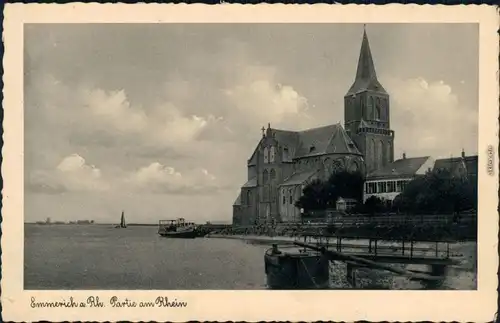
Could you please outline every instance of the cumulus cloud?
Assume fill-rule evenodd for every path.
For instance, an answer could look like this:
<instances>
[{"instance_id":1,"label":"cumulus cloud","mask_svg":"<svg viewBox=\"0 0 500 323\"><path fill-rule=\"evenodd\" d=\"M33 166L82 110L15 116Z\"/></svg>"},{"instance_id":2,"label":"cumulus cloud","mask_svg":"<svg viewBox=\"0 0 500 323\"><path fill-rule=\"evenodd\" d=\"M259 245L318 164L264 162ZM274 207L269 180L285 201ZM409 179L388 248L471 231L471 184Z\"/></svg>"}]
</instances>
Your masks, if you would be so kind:
<instances>
[{"instance_id":1,"label":"cumulus cloud","mask_svg":"<svg viewBox=\"0 0 500 323\"><path fill-rule=\"evenodd\" d=\"M395 131L395 142L398 156L404 151L411 155L430 155L434 157L458 156L463 148L469 154L477 153L478 119L478 110L465 106L460 102L459 97L450 86L443 81L429 82L423 78L409 79L399 79L391 78L382 81L391 96L391 126Z\"/></svg>"},{"instance_id":2,"label":"cumulus cloud","mask_svg":"<svg viewBox=\"0 0 500 323\"><path fill-rule=\"evenodd\" d=\"M106 91L99 89L86 90L83 96L84 102L97 122L104 122L108 125L113 127L120 132L126 132L139 133L147 127L148 123L147 117L143 111L137 108L132 108L130 102L128 101L124 90L106 92Z\"/></svg>"},{"instance_id":3,"label":"cumulus cloud","mask_svg":"<svg viewBox=\"0 0 500 323\"><path fill-rule=\"evenodd\" d=\"M131 175L128 181L134 188L145 193L159 193L182 194L197 194L213 192L217 191L220 187L215 176L203 168L184 172L182 173L172 167L167 166L154 162L147 166L141 168Z\"/></svg>"},{"instance_id":4,"label":"cumulus cloud","mask_svg":"<svg viewBox=\"0 0 500 323\"><path fill-rule=\"evenodd\" d=\"M77 191L101 191L106 190L110 187L103 179L100 170L93 165L89 165L81 155L73 154L62 159L61 161L54 169L41 171L39 170L29 173L27 187L33 191L51 193L59 193Z\"/></svg>"},{"instance_id":5,"label":"cumulus cloud","mask_svg":"<svg viewBox=\"0 0 500 323\"><path fill-rule=\"evenodd\" d=\"M308 113L308 100L290 85L282 84L277 80L274 69L269 68L248 66L242 73L239 83L225 90L225 94L230 106L234 107L230 115L235 124L240 123L235 119L240 119L255 128L270 123L277 127L292 128L304 128L312 125L313 121Z\"/></svg>"}]
</instances>

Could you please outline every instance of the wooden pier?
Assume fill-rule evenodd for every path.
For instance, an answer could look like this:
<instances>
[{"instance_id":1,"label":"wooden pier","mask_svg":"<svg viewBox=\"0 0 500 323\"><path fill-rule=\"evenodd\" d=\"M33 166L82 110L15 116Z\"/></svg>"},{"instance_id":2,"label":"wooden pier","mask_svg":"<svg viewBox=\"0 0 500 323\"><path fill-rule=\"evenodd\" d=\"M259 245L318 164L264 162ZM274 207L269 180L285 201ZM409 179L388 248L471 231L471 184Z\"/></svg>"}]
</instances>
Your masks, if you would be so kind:
<instances>
[{"instance_id":1,"label":"wooden pier","mask_svg":"<svg viewBox=\"0 0 500 323\"><path fill-rule=\"evenodd\" d=\"M382 238L370 237L328 236L315 234L303 234L303 241L295 241L295 245L323 253L332 261L344 261L347 265L347 279L355 288L356 284L356 275L355 270L359 268L366 268L386 270L396 274L406 276L413 280L432 281L443 280L446 272L446 267L457 262L450 257L449 241L416 241L396 240L386 241ZM398 269L385 264L409 264L426 265L430 270L424 271Z\"/></svg>"}]
</instances>

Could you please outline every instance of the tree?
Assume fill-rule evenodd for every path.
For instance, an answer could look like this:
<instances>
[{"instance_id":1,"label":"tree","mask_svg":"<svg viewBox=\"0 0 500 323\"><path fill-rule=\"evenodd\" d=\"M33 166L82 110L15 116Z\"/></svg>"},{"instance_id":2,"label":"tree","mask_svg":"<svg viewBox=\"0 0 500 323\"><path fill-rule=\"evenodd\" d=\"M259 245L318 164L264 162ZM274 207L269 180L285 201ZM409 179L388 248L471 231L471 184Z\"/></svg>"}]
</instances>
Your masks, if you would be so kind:
<instances>
[{"instance_id":1,"label":"tree","mask_svg":"<svg viewBox=\"0 0 500 323\"><path fill-rule=\"evenodd\" d=\"M364 180L362 174L358 172L352 172L342 171L331 175L327 181L323 181L318 179L310 182L303 190L303 194L295 204L298 208L303 208L306 212L310 211L323 210L336 207L336 203L339 197L349 198L353 198L359 201L362 199Z\"/></svg>"},{"instance_id":2,"label":"tree","mask_svg":"<svg viewBox=\"0 0 500 323\"><path fill-rule=\"evenodd\" d=\"M337 196L345 198L350 198L358 200L362 200L363 195L364 179L363 175L359 172L353 172L343 171L332 174L328 180L329 184L335 187Z\"/></svg>"},{"instance_id":3,"label":"tree","mask_svg":"<svg viewBox=\"0 0 500 323\"><path fill-rule=\"evenodd\" d=\"M370 214L370 215L374 215L376 213L381 212L385 210L385 205L386 205L385 201L375 196L371 196L365 201L364 206L364 211Z\"/></svg>"},{"instance_id":4,"label":"tree","mask_svg":"<svg viewBox=\"0 0 500 323\"><path fill-rule=\"evenodd\" d=\"M395 200L395 205L401 210L412 213L424 212L441 213L457 213L469 209L473 209L477 207L477 183L473 180L465 178L453 176L450 171L443 169L438 169L430 172L409 182L404 191Z\"/></svg>"},{"instance_id":5,"label":"tree","mask_svg":"<svg viewBox=\"0 0 500 323\"><path fill-rule=\"evenodd\" d=\"M325 183L318 179L319 180L314 180L307 184L303 190L303 194L302 195L295 204L297 207L302 208L306 211L322 210L326 208L326 188Z\"/></svg>"}]
</instances>

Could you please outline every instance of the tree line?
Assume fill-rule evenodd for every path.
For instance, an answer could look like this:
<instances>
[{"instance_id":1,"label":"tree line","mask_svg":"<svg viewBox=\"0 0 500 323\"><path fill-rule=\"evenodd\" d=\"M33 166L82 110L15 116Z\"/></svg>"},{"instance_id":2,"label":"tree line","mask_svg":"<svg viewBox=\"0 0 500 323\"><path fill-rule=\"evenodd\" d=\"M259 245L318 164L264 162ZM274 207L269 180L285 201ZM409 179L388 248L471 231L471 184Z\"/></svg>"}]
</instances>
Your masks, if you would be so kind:
<instances>
[{"instance_id":1,"label":"tree line","mask_svg":"<svg viewBox=\"0 0 500 323\"><path fill-rule=\"evenodd\" d=\"M391 212L409 214L458 214L464 211L477 209L477 177L462 177L454 176L448 169L437 169L428 172L424 175L416 177L407 184L405 188L391 203L374 195L363 202L364 176L359 172L349 172L345 171L334 173L325 181L317 179L310 182L303 190L303 196L294 204L298 207L304 209L304 217L315 211L336 209L336 203L339 197L358 200L357 206L349 212L368 214Z\"/></svg>"}]
</instances>

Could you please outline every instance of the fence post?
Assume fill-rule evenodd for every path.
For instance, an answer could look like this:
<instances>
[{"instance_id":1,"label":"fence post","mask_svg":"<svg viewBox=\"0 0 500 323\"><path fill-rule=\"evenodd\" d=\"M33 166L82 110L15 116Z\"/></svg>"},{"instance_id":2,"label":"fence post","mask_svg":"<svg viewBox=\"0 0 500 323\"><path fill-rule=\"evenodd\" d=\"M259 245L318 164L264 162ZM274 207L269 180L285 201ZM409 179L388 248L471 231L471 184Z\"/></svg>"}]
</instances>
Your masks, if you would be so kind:
<instances>
[{"instance_id":1,"label":"fence post","mask_svg":"<svg viewBox=\"0 0 500 323\"><path fill-rule=\"evenodd\" d=\"M414 257L413 256L413 240L411 240L410 244L411 242L410 249L410 258Z\"/></svg>"},{"instance_id":2,"label":"fence post","mask_svg":"<svg viewBox=\"0 0 500 323\"><path fill-rule=\"evenodd\" d=\"M402 254L404 257L405 245L405 240L402 240Z\"/></svg>"},{"instance_id":3,"label":"fence post","mask_svg":"<svg viewBox=\"0 0 500 323\"><path fill-rule=\"evenodd\" d=\"M377 253L377 241L379 240L375 239L375 256Z\"/></svg>"},{"instance_id":4,"label":"fence post","mask_svg":"<svg viewBox=\"0 0 500 323\"><path fill-rule=\"evenodd\" d=\"M436 245L435 256L438 257L438 241L436 241Z\"/></svg>"},{"instance_id":5,"label":"fence post","mask_svg":"<svg viewBox=\"0 0 500 323\"><path fill-rule=\"evenodd\" d=\"M369 253L371 253L372 247L372 240L370 237L369 242Z\"/></svg>"}]
</instances>

